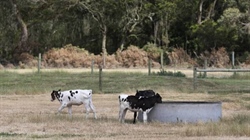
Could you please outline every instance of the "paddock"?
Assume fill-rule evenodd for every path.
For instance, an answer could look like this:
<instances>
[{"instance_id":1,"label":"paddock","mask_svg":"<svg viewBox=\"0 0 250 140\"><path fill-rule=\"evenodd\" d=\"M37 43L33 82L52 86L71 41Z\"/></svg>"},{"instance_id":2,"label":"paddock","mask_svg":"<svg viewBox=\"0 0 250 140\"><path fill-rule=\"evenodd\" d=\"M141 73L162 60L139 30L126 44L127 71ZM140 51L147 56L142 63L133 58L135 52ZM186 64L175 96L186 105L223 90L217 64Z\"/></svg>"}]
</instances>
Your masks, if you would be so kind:
<instances>
[{"instance_id":1,"label":"paddock","mask_svg":"<svg viewBox=\"0 0 250 140\"><path fill-rule=\"evenodd\" d=\"M122 124L118 121L119 104L118 101L118 93L110 94L93 94L93 102L96 107L97 115L97 119L93 118L91 114L87 120L81 106L73 106L72 111L73 109L72 119L68 115L67 110L63 110L60 115L56 114L59 103L50 101L50 90L48 93L32 95L0 95L0 105L1 109L0 118L0 139L91 139L99 140L120 139L133 139L137 140L146 139L158 140L165 139L178 139L182 140L199 139L218 139L247 139L250 133L250 129L242 129L250 125L239 124L233 118L239 114L241 119L242 114L250 114L249 110L244 107L242 102L250 95L242 93L239 97L229 93L226 98L212 94L196 93L189 94L185 93L167 92L161 92L163 99L170 99L174 101L179 101L184 99L188 101L195 101L204 100L211 101L215 99L221 100L225 100L222 105L223 120L215 123L200 123L196 124L176 123L170 123L152 122L145 124L138 122L137 124L133 124L133 112L127 112L126 118L126 123ZM128 94L133 94L132 92Z\"/></svg>"}]
</instances>

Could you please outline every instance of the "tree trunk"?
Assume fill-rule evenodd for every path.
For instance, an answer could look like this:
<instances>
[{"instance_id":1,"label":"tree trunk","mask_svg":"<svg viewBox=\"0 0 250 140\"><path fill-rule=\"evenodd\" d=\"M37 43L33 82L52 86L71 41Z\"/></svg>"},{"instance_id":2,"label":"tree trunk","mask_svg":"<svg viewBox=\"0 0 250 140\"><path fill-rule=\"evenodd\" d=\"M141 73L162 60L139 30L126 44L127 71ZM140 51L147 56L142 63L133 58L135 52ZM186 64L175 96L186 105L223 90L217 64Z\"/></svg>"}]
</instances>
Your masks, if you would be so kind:
<instances>
[{"instance_id":1,"label":"tree trunk","mask_svg":"<svg viewBox=\"0 0 250 140\"><path fill-rule=\"evenodd\" d=\"M107 32L107 28L106 25L103 25L102 32L102 37L103 35L102 42L102 50L103 64L103 68L105 68L106 62L106 57L107 53L106 48Z\"/></svg>"},{"instance_id":2,"label":"tree trunk","mask_svg":"<svg viewBox=\"0 0 250 140\"><path fill-rule=\"evenodd\" d=\"M213 3L210 4L208 13L206 19L207 20L211 18L213 15L214 17L214 11L215 5L217 1L218 0L214 0Z\"/></svg>"},{"instance_id":3,"label":"tree trunk","mask_svg":"<svg viewBox=\"0 0 250 140\"><path fill-rule=\"evenodd\" d=\"M125 41L125 35L123 36L122 37L120 48L120 52L121 51L124 49Z\"/></svg>"},{"instance_id":4,"label":"tree trunk","mask_svg":"<svg viewBox=\"0 0 250 140\"><path fill-rule=\"evenodd\" d=\"M204 0L200 0L199 7L199 9L198 14L199 12L198 17L198 22L197 20L198 24L201 24L202 22L202 11Z\"/></svg>"},{"instance_id":5,"label":"tree trunk","mask_svg":"<svg viewBox=\"0 0 250 140\"><path fill-rule=\"evenodd\" d=\"M14 13L17 19L19 26L20 24L21 30L21 38L18 44L18 50L24 50L24 48L28 39L28 31L26 23L24 22L18 9L16 2L16 0L9 0L12 6L13 10Z\"/></svg>"},{"instance_id":6,"label":"tree trunk","mask_svg":"<svg viewBox=\"0 0 250 140\"><path fill-rule=\"evenodd\" d=\"M155 21L154 24L154 44L158 45L157 44L157 39L159 26L159 21Z\"/></svg>"}]
</instances>

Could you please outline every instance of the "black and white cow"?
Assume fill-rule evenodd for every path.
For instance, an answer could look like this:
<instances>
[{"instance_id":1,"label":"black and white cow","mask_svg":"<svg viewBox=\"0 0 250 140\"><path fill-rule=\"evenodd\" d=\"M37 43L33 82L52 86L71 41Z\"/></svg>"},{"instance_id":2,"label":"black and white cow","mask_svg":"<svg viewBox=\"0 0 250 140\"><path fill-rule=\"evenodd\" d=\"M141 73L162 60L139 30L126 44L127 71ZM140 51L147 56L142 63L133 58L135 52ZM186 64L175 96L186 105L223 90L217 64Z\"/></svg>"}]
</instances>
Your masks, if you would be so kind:
<instances>
[{"instance_id":1,"label":"black and white cow","mask_svg":"<svg viewBox=\"0 0 250 140\"><path fill-rule=\"evenodd\" d=\"M156 93L152 90L148 89L150 90L137 90L135 96L138 97L151 97L156 95ZM137 112L134 112L134 118L133 122L135 125L136 122Z\"/></svg>"},{"instance_id":2,"label":"black and white cow","mask_svg":"<svg viewBox=\"0 0 250 140\"><path fill-rule=\"evenodd\" d=\"M140 96L147 97L155 96L157 94L152 90L137 90L135 96L140 97Z\"/></svg>"},{"instance_id":3,"label":"black and white cow","mask_svg":"<svg viewBox=\"0 0 250 140\"><path fill-rule=\"evenodd\" d=\"M53 90L51 94L51 101L54 101L56 98L60 103L61 105L58 110L58 113L60 113L60 111L66 107L68 107L68 112L72 117L72 105L79 105L84 104L86 111L86 119L91 109L93 113L95 118L96 118L96 115L95 108L92 102L92 90L88 90L76 89L74 90L69 90L65 91L57 90Z\"/></svg>"},{"instance_id":4,"label":"black and white cow","mask_svg":"<svg viewBox=\"0 0 250 140\"><path fill-rule=\"evenodd\" d=\"M123 123L124 121L127 110L129 110L133 112L139 112L139 111L143 112L143 122L146 123L147 121L147 115L154 106L157 103L161 103L162 101L162 97L157 93L156 95L149 97L145 97L141 96L139 97L132 95L128 96L130 95L123 94L119 95L119 102L120 106L119 115L119 121Z\"/></svg>"}]
</instances>

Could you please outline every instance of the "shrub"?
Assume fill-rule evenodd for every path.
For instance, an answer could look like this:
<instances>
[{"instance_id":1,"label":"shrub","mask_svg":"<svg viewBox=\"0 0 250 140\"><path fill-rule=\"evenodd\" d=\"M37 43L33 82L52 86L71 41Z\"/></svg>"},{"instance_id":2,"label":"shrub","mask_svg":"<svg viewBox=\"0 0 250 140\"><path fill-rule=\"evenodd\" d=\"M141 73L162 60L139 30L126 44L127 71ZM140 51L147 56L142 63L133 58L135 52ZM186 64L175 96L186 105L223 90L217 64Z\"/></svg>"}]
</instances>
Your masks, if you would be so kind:
<instances>
[{"instance_id":1,"label":"shrub","mask_svg":"<svg viewBox=\"0 0 250 140\"><path fill-rule=\"evenodd\" d=\"M167 52L167 57L168 55L170 65L181 65L186 64L190 65L189 64L193 65L197 63L193 60L191 58L183 48L174 48L171 52Z\"/></svg>"},{"instance_id":2,"label":"shrub","mask_svg":"<svg viewBox=\"0 0 250 140\"><path fill-rule=\"evenodd\" d=\"M160 55L160 54L162 51L163 50L157 47L156 46L156 45L152 43L148 43L143 47L143 51L144 49L147 53L149 58L150 58L156 61L159 59Z\"/></svg>"},{"instance_id":3,"label":"shrub","mask_svg":"<svg viewBox=\"0 0 250 140\"><path fill-rule=\"evenodd\" d=\"M207 65L211 67L218 67L220 68L228 66L230 62L230 59L228 54L225 48L223 47L219 48L218 50L214 48L212 48L211 52L207 51L205 51L205 52L201 54L199 58L202 60L203 60L207 59L208 61L207 60ZM201 62L201 65L203 65L203 62Z\"/></svg>"},{"instance_id":4,"label":"shrub","mask_svg":"<svg viewBox=\"0 0 250 140\"><path fill-rule=\"evenodd\" d=\"M179 71L178 72L166 71L163 69L160 70L160 71L156 73L154 72L153 71L153 75L166 76L182 77L186 77L186 75Z\"/></svg>"},{"instance_id":5,"label":"shrub","mask_svg":"<svg viewBox=\"0 0 250 140\"><path fill-rule=\"evenodd\" d=\"M147 52L138 48L138 47L132 45L130 46L125 50L121 51L118 50L116 53L116 60L120 63L122 67L128 67L126 68L133 67L143 67L147 66L148 62Z\"/></svg>"},{"instance_id":6,"label":"shrub","mask_svg":"<svg viewBox=\"0 0 250 140\"><path fill-rule=\"evenodd\" d=\"M62 48L58 49L54 48L50 50L43 55L43 59L46 65L50 67L76 67L74 68L81 67L87 67L91 66L92 58L92 54L90 54L87 50L80 48L77 46L72 46L70 43Z\"/></svg>"}]
</instances>

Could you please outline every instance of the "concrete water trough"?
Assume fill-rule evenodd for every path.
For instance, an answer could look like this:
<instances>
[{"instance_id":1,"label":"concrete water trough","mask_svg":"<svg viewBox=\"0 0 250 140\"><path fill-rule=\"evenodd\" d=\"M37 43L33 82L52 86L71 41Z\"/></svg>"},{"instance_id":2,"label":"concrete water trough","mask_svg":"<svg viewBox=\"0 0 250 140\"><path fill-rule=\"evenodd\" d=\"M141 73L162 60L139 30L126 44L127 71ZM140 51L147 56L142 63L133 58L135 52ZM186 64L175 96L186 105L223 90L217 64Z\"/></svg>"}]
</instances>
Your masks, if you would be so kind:
<instances>
[{"instance_id":1,"label":"concrete water trough","mask_svg":"<svg viewBox=\"0 0 250 140\"><path fill-rule=\"evenodd\" d=\"M165 102L156 104L153 109L149 112L148 117L148 121L154 121L171 123L182 122L188 123L205 122L218 122L222 117L222 102L216 102L196 101L167 101ZM143 116L141 112L139 112L138 116L138 120L141 121L143 120Z\"/></svg>"}]
</instances>

